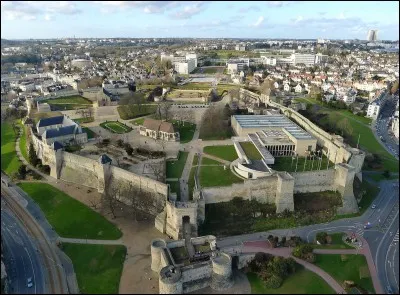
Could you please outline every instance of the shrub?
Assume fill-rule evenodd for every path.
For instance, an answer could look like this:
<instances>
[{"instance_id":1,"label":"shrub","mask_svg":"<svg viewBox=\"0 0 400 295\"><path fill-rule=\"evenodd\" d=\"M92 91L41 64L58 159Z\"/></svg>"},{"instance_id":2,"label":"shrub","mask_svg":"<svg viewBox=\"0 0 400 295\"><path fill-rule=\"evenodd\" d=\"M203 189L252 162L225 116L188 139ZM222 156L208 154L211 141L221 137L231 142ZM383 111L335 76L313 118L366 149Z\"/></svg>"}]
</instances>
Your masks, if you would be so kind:
<instances>
[{"instance_id":1,"label":"shrub","mask_svg":"<svg viewBox=\"0 0 400 295\"><path fill-rule=\"evenodd\" d=\"M321 244L326 244L327 242L327 238L328 234L325 232L320 232L316 234L316 240Z\"/></svg>"},{"instance_id":2,"label":"shrub","mask_svg":"<svg viewBox=\"0 0 400 295\"><path fill-rule=\"evenodd\" d=\"M110 143L110 139L103 139L102 142L103 145L108 145Z\"/></svg>"},{"instance_id":3,"label":"shrub","mask_svg":"<svg viewBox=\"0 0 400 295\"><path fill-rule=\"evenodd\" d=\"M25 165L21 165L18 169L18 178L20 179L24 179L26 178L27 170L27 166Z\"/></svg>"},{"instance_id":4,"label":"shrub","mask_svg":"<svg viewBox=\"0 0 400 295\"><path fill-rule=\"evenodd\" d=\"M124 141L122 139L118 139L117 142L116 141L118 147L122 147L124 145Z\"/></svg>"},{"instance_id":5,"label":"shrub","mask_svg":"<svg viewBox=\"0 0 400 295\"><path fill-rule=\"evenodd\" d=\"M283 280L282 278L276 275L271 275L265 282L265 284L267 288L275 289L279 288L282 284Z\"/></svg>"},{"instance_id":6,"label":"shrub","mask_svg":"<svg viewBox=\"0 0 400 295\"><path fill-rule=\"evenodd\" d=\"M130 157L132 155L134 150L131 146L127 146L125 149L125 150Z\"/></svg>"},{"instance_id":7,"label":"shrub","mask_svg":"<svg viewBox=\"0 0 400 295\"><path fill-rule=\"evenodd\" d=\"M294 256L298 258L305 259L306 255L313 252L313 248L311 245L307 244L301 244L303 245L296 246L293 251L292 253L293 255Z\"/></svg>"},{"instance_id":8,"label":"shrub","mask_svg":"<svg viewBox=\"0 0 400 295\"><path fill-rule=\"evenodd\" d=\"M29 159L28 159L30 163L34 166L36 166L39 162L39 160L36 154L36 151L34 149L33 144L31 141L29 148L29 153L28 155Z\"/></svg>"},{"instance_id":9,"label":"shrub","mask_svg":"<svg viewBox=\"0 0 400 295\"><path fill-rule=\"evenodd\" d=\"M42 166L38 167L41 172L49 175L51 170L49 165L40 165Z\"/></svg>"}]
</instances>

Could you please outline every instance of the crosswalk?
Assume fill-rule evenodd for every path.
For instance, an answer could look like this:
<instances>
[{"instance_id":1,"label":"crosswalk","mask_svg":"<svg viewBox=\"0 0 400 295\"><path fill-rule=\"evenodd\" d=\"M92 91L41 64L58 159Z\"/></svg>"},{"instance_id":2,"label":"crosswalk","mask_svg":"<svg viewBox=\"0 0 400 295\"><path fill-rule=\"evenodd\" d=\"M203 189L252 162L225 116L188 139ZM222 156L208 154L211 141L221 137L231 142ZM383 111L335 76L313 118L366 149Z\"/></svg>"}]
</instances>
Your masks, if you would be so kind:
<instances>
[{"instance_id":1,"label":"crosswalk","mask_svg":"<svg viewBox=\"0 0 400 295\"><path fill-rule=\"evenodd\" d=\"M393 242L398 242L399 240L399 232L398 230L394 237Z\"/></svg>"}]
</instances>

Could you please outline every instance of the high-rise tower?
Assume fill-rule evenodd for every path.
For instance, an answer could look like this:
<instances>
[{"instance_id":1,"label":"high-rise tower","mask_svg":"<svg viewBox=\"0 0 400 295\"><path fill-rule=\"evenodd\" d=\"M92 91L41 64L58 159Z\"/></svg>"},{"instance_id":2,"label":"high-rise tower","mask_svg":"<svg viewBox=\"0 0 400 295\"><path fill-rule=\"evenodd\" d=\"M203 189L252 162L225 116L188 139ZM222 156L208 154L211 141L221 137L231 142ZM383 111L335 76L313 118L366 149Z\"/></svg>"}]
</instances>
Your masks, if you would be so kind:
<instances>
[{"instance_id":1,"label":"high-rise tower","mask_svg":"<svg viewBox=\"0 0 400 295\"><path fill-rule=\"evenodd\" d=\"M367 39L368 41L373 42L377 41L377 38L378 30L369 30L368 32Z\"/></svg>"}]
</instances>

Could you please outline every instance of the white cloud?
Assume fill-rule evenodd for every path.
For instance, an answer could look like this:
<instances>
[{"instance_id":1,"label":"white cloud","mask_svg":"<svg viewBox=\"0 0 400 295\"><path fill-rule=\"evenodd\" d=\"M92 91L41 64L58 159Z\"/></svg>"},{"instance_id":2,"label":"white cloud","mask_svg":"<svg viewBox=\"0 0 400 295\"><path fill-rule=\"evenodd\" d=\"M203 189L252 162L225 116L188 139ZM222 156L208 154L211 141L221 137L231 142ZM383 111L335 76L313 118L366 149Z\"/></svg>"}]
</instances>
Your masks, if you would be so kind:
<instances>
[{"instance_id":1,"label":"white cloud","mask_svg":"<svg viewBox=\"0 0 400 295\"><path fill-rule=\"evenodd\" d=\"M184 2L172 1L93 1L92 3L101 5L103 9L101 10L107 10L108 12L123 11L130 8L143 10L142 11L145 13L151 14L156 13L163 13L168 10L172 9L181 5L184 5Z\"/></svg>"},{"instance_id":2,"label":"white cloud","mask_svg":"<svg viewBox=\"0 0 400 295\"><path fill-rule=\"evenodd\" d=\"M7 20L13 20L17 19L28 20L32 20L37 19L38 16L43 16L44 19L46 19L46 15L50 14L66 14L70 15L79 13L82 11L76 7L76 4L70 1L53 1L49 2L39 1L1 1L1 15Z\"/></svg>"},{"instance_id":3,"label":"white cloud","mask_svg":"<svg viewBox=\"0 0 400 295\"><path fill-rule=\"evenodd\" d=\"M190 18L195 15L203 11L206 7L207 2L203 1L194 1L192 5L188 5L186 6L181 10L170 16L181 19L186 19Z\"/></svg>"},{"instance_id":4,"label":"white cloud","mask_svg":"<svg viewBox=\"0 0 400 295\"><path fill-rule=\"evenodd\" d=\"M52 20L52 16L50 14L46 14L44 17L45 20L47 21L51 21Z\"/></svg>"},{"instance_id":5,"label":"white cloud","mask_svg":"<svg viewBox=\"0 0 400 295\"><path fill-rule=\"evenodd\" d=\"M337 19L345 19L346 18L343 12L342 12L338 15Z\"/></svg>"},{"instance_id":6,"label":"white cloud","mask_svg":"<svg viewBox=\"0 0 400 295\"><path fill-rule=\"evenodd\" d=\"M301 22L304 18L302 17L304 16L299 16L295 19L295 23Z\"/></svg>"},{"instance_id":7,"label":"white cloud","mask_svg":"<svg viewBox=\"0 0 400 295\"><path fill-rule=\"evenodd\" d=\"M301 2L299 1L267 1L268 6L273 7L281 7L286 5L293 4L293 2Z\"/></svg>"},{"instance_id":8,"label":"white cloud","mask_svg":"<svg viewBox=\"0 0 400 295\"><path fill-rule=\"evenodd\" d=\"M257 21L253 24L251 26L255 27L259 27L263 24L264 20L264 17L262 16L260 16Z\"/></svg>"}]
</instances>

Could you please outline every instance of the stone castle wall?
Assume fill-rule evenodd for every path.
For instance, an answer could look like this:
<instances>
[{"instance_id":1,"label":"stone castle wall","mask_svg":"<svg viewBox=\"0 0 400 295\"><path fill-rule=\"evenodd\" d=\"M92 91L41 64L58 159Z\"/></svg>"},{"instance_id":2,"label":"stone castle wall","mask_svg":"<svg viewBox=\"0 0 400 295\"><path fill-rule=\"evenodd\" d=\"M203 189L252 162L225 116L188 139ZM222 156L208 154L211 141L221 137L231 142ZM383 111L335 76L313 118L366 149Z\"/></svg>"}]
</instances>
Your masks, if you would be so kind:
<instances>
[{"instance_id":1,"label":"stone castle wall","mask_svg":"<svg viewBox=\"0 0 400 295\"><path fill-rule=\"evenodd\" d=\"M292 173L291 174L294 178L294 193L298 193L317 192L329 190L336 190L335 181L335 169L324 170Z\"/></svg>"},{"instance_id":2,"label":"stone castle wall","mask_svg":"<svg viewBox=\"0 0 400 295\"><path fill-rule=\"evenodd\" d=\"M126 184L130 184L134 187L146 192L154 194L156 203L155 208L159 211L164 208L168 193L168 186L165 184L147 177L136 174L108 164L101 164L99 161L70 153L61 150L55 151L49 146L45 144L32 133L32 138L33 144L38 156L42 160L44 165L49 165L51 170L50 175L53 177L62 179L69 182L81 184L96 189L100 192L104 192L105 178L109 178L112 182L110 185L114 185L120 187ZM127 201L121 199L121 201Z\"/></svg>"}]
</instances>

